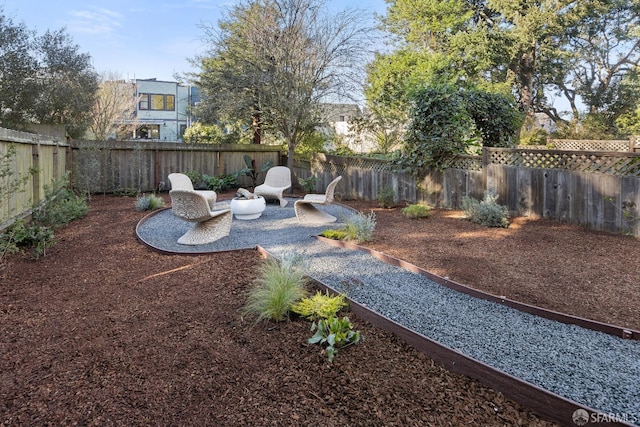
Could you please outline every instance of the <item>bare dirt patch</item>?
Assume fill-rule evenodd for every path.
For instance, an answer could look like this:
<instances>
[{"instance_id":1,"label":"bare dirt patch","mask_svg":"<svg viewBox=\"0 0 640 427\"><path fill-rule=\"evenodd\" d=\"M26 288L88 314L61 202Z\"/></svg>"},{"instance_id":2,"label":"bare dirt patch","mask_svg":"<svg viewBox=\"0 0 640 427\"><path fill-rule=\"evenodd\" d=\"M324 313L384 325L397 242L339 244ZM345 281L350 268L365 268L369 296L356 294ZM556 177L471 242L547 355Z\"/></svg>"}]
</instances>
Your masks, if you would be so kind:
<instances>
[{"instance_id":1,"label":"bare dirt patch","mask_svg":"<svg viewBox=\"0 0 640 427\"><path fill-rule=\"evenodd\" d=\"M260 255L252 250L193 256L159 254L136 241L135 226L144 215L133 208L134 199L94 195L88 216L56 232L57 244L37 262L24 256L11 256L3 274L0 290L1 349L0 364L0 421L5 425L273 425L379 426L402 425L552 425L535 414L476 381L449 373L395 337L356 318L352 319L365 338L363 343L344 349L330 365L318 346L307 345L309 322L300 320L255 326L240 314L246 292L255 277ZM430 220L405 219L398 209L378 209L375 202L348 202L344 203L376 214L378 225L370 246L457 281L518 300L585 317L635 328L640 327L637 256L640 246L638 239L594 232L552 222L517 219L510 229L487 229L456 218L456 212L438 210Z\"/></svg>"}]
</instances>

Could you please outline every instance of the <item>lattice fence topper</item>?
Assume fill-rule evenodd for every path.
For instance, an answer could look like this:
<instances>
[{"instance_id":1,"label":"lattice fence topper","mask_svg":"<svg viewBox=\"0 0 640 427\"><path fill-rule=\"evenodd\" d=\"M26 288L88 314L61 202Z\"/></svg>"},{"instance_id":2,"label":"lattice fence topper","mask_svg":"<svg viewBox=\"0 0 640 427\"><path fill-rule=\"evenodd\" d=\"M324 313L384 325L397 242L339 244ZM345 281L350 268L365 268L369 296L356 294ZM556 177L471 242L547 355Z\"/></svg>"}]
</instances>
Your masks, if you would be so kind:
<instances>
[{"instance_id":1,"label":"lattice fence topper","mask_svg":"<svg viewBox=\"0 0 640 427\"><path fill-rule=\"evenodd\" d=\"M606 174L620 176L640 176L640 156L616 155L591 152L573 153L538 150L540 151L524 151L500 150L498 151L489 151L489 163L494 164L535 168L558 169L586 173Z\"/></svg>"},{"instance_id":2,"label":"lattice fence topper","mask_svg":"<svg viewBox=\"0 0 640 427\"><path fill-rule=\"evenodd\" d=\"M548 139L548 145L554 146L556 150L594 151L604 151L627 152L629 151L630 144L630 140L581 140L559 139Z\"/></svg>"}]
</instances>

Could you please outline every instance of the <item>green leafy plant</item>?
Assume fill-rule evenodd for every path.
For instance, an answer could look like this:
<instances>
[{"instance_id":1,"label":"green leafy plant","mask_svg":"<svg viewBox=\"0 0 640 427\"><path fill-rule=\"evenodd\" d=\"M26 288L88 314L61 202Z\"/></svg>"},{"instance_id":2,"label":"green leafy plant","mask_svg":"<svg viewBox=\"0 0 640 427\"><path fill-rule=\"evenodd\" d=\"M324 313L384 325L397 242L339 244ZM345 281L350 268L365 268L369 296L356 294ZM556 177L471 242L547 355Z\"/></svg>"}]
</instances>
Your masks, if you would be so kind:
<instances>
[{"instance_id":1,"label":"green leafy plant","mask_svg":"<svg viewBox=\"0 0 640 427\"><path fill-rule=\"evenodd\" d=\"M302 316L303 317L311 319L326 319L330 317L334 317L340 310L348 306L348 304L345 300L345 295L340 294L330 295L328 291L324 294L318 291L316 294L311 297L304 298L291 306L291 311Z\"/></svg>"},{"instance_id":2,"label":"green leafy plant","mask_svg":"<svg viewBox=\"0 0 640 427\"><path fill-rule=\"evenodd\" d=\"M475 223L490 227L499 227L508 228L509 224L509 212L507 207L497 203L498 196L493 190L487 190L482 201L477 200L469 197L464 197L462 201L462 206L467 219Z\"/></svg>"},{"instance_id":3,"label":"green leafy plant","mask_svg":"<svg viewBox=\"0 0 640 427\"><path fill-rule=\"evenodd\" d=\"M388 209L393 207L395 203L396 196L393 187L389 186L390 185L386 185L378 190L377 197L378 205L383 208Z\"/></svg>"},{"instance_id":4,"label":"green leafy plant","mask_svg":"<svg viewBox=\"0 0 640 427\"><path fill-rule=\"evenodd\" d=\"M419 218L427 218L431 216L431 208L424 204L411 204L403 208L402 212L406 217L414 219Z\"/></svg>"},{"instance_id":5,"label":"green leafy plant","mask_svg":"<svg viewBox=\"0 0 640 427\"><path fill-rule=\"evenodd\" d=\"M67 187L68 183L68 174L62 179L54 182L49 186L45 186L45 196L41 202L32 208L32 217L30 223L22 219L16 221L0 235L0 258L9 253L15 253L27 248L32 249L32 257L36 259L46 254L46 249L54 244L54 229L67 224L73 220L84 216L88 210L85 199L77 195Z\"/></svg>"},{"instance_id":6,"label":"green leafy plant","mask_svg":"<svg viewBox=\"0 0 640 427\"><path fill-rule=\"evenodd\" d=\"M343 230L329 229L327 229L320 232L320 235L329 239L338 240L345 240L347 236L347 233Z\"/></svg>"},{"instance_id":7,"label":"green leafy plant","mask_svg":"<svg viewBox=\"0 0 640 427\"><path fill-rule=\"evenodd\" d=\"M55 181L50 185L44 186L45 194L44 199L32 209L32 220L35 224L50 227L54 229L67 224L75 219L84 217L88 211L88 207L85 198L77 195L69 187L69 174L67 173L62 179Z\"/></svg>"},{"instance_id":8,"label":"green leafy plant","mask_svg":"<svg viewBox=\"0 0 640 427\"><path fill-rule=\"evenodd\" d=\"M32 223L27 223L24 219L16 220L3 234L0 234L0 250L4 253L16 253L23 249L31 248L31 254L32 258L36 259L42 256L46 255L46 249L54 244L54 232L52 228L43 225Z\"/></svg>"},{"instance_id":9,"label":"green leafy plant","mask_svg":"<svg viewBox=\"0 0 640 427\"><path fill-rule=\"evenodd\" d=\"M218 192L225 191L236 186L237 186L237 176L229 174L225 174L218 176L210 176L204 173L203 180L206 184L207 189L212 190Z\"/></svg>"},{"instance_id":10,"label":"green leafy plant","mask_svg":"<svg viewBox=\"0 0 640 427\"><path fill-rule=\"evenodd\" d=\"M137 211L156 210L164 207L165 205L164 199L161 197L153 194L151 195L143 195L137 198L135 202L135 207Z\"/></svg>"},{"instance_id":11,"label":"green leafy plant","mask_svg":"<svg viewBox=\"0 0 640 427\"><path fill-rule=\"evenodd\" d=\"M316 185L316 177L312 175L306 178L298 178L298 181L301 186L303 191L307 193L312 193L315 191Z\"/></svg>"},{"instance_id":12,"label":"green leafy plant","mask_svg":"<svg viewBox=\"0 0 640 427\"><path fill-rule=\"evenodd\" d=\"M376 224L375 212L371 212L366 215L360 212L357 213L350 216L345 222L344 232L347 233L344 240L353 241L358 243L367 242L372 239Z\"/></svg>"},{"instance_id":13,"label":"green leafy plant","mask_svg":"<svg viewBox=\"0 0 640 427\"><path fill-rule=\"evenodd\" d=\"M240 176L244 175L250 177L252 181L252 186L255 187L260 173L264 173L272 166L272 162L270 161L265 162L260 169L257 169L255 160L248 155L244 155L243 157L246 167L237 172L235 176Z\"/></svg>"},{"instance_id":14,"label":"green leafy plant","mask_svg":"<svg viewBox=\"0 0 640 427\"><path fill-rule=\"evenodd\" d=\"M200 185L200 184L203 180L203 178L201 174L195 171L186 171L188 172L184 172L184 173L191 181L194 188Z\"/></svg>"},{"instance_id":15,"label":"green leafy plant","mask_svg":"<svg viewBox=\"0 0 640 427\"><path fill-rule=\"evenodd\" d=\"M256 316L256 323L264 320L281 321L288 318L290 307L306 295L305 287L307 280L301 267L301 258L295 254L285 254L279 263L277 259L266 259L260 267L258 276L255 281L254 287L250 290L245 308L245 314Z\"/></svg>"},{"instance_id":16,"label":"green leafy plant","mask_svg":"<svg viewBox=\"0 0 640 427\"><path fill-rule=\"evenodd\" d=\"M339 348L340 349L344 348L350 345L359 343L361 339L361 335L360 331L354 331L353 326L348 317L343 318L331 317L327 319L321 319L316 322L312 323L311 330L316 331L314 335L308 339L308 343L313 344L320 344L326 346L325 351L331 364Z\"/></svg>"}]
</instances>

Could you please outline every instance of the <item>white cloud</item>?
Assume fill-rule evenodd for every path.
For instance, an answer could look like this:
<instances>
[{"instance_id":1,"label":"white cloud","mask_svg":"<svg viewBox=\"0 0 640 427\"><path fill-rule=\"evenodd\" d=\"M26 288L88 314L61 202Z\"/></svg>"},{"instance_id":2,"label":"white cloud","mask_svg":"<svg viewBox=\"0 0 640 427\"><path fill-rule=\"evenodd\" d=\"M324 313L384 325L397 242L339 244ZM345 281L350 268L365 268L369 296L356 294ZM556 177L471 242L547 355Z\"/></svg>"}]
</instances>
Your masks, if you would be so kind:
<instances>
[{"instance_id":1,"label":"white cloud","mask_svg":"<svg viewBox=\"0 0 640 427\"><path fill-rule=\"evenodd\" d=\"M102 8L96 8L93 10L76 10L69 12L73 19L68 25L70 31L78 33L91 34L112 34L114 31L122 26L123 15L117 12Z\"/></svg>"}]
</instances>

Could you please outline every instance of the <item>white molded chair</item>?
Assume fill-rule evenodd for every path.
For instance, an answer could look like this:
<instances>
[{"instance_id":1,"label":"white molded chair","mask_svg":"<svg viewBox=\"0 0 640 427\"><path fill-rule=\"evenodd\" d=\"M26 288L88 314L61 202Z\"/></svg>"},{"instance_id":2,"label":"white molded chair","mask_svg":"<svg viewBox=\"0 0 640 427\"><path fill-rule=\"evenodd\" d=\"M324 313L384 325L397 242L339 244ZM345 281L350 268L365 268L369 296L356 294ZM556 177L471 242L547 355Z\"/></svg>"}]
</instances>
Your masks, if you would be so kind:
<instances>
[{"instance_id":1,"label":"white molded chair","mask_svg":"<svg viewBox=\"0 0 640 427\"><path fill-rule=\"evenodd\" d=\"M291 176L291 172L289 168L285 166L276 166L269 169L266 174L264 183L255 187L254 192L255 196L262 196L266 199L278 199L281 207L285 207L287 205L288 201L283 198L283 192L292 186Z\"/></svg>"},{"instance_id":2,"label":"white molded chair","mask_svg":"<svg viewBox=\"0 0 640 427\"><path fill-rule=\"evenodd\" d=\"M337 218L315 207L314 204L324 205L328 205L332 203L334 199L334 192L337 185L343 176L339 176L328 184L324 194L306 194L303 199L297 200L294 204L294 208L298 221L302 223L321 224L326 223L335 222Z\"/></svg>"},{"instance_id":3,"label":"white molded chair","mask_svg":"<svg viewBox=\"0 0 640 427\"><path fill-rule=\"evenodd\" d=\"M204 195L192 190L170 190L172 212L176 216L190 222L195 222L194 226L176 241L180 244L189 245L194 245L207 244L229 235L232 221L232 213L230 209L211 211L209 202Z\"/></svg>"},{"instance_id":4,"label":"white molded chair","mask_svg":"<svg viewBox=\"0 0 640 427\"><path fill-rule=\"evenodd\" d=\"M195 191L205 196L209 204L209 208L213 210L217 199L217 195L215 191L211 190L194 190L193 184L188 176L184 174L180 173L172 173L168 175L168 177L171 184L171 190L182 190Z\"/></svg>"}]
</instances>

